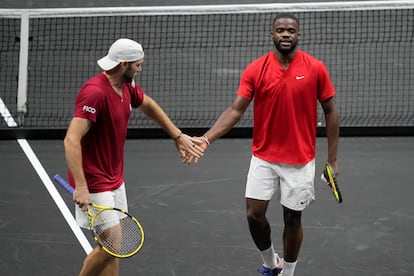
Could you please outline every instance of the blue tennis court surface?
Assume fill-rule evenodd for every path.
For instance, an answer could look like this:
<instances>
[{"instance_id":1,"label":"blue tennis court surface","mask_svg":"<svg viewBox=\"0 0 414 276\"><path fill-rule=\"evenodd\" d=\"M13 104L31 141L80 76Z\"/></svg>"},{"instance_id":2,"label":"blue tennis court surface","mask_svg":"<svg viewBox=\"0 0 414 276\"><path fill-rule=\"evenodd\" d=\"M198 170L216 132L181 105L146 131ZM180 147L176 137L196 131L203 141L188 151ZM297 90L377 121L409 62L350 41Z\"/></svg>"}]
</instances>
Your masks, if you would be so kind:
<instances>
[{"instance_id":1,"label":"blue tennis court surface","mask_svg":"<svg viewBox=\"0 0 414 276\"><path fill-rule=\"evenodd\" d=\"M198 165L192 166L181 164L172 140L127 140L125 172L130 212L138 217L145 229L146 239L143 249L136 256L121 261L121 275L171 276L210 275L255 275L256 268L260 265L260 258L250 237L245 216L244 187L250 156L250 139L221 139L212 145ZM412 206L412 196L414 189L410 170L414 157L414 137L362 138L348 138L340 140L339 161L341 168L340 182L344 199L341 205L336 204L330 190L318 181L326 153L325 138L318 138L317 143L318 148L316 185L317 199L303 214L304 241L295 275L313 275L328 276L362 275L366 276L383 275L414 275L414 239L412 232L414 221L414 210ZM85 253L63 218L45 187L15 140L0 140L1 164L0 236L3 246L0 255L0 275L77 275ZM57 173L65 175L66 169L62 140L34 140L29 142L33 150L50 177ZM280 253L283 225L279 203L273 200L269 209L269 218L272 225L275 247ZM74 210L71 199L64 190L57 188L70 209ZM93 246L89 233L85 233Z\"/></svg>"}]
</instances>

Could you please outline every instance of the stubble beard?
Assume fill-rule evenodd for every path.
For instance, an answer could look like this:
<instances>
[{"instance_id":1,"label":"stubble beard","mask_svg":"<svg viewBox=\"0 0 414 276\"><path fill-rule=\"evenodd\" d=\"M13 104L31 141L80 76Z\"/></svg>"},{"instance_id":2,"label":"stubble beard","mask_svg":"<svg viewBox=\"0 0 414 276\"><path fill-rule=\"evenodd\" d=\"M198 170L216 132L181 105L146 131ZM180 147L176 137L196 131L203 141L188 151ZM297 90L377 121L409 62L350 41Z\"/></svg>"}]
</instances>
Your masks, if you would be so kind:
<instances>
[{"instance_id":1,"label":"stubble beard","mask_svg":"<svg viewBox=\"0 0 414 276\"><path fill-rule=\"evenodd\" d=\"M274 40L274 44L276 48L280 53L285 55L289 54L294 51L297 45L297 40L296 42L292 42L291 46L287 48L281 46L279 42L275 41Z\"/></svg>"}]
</instances>

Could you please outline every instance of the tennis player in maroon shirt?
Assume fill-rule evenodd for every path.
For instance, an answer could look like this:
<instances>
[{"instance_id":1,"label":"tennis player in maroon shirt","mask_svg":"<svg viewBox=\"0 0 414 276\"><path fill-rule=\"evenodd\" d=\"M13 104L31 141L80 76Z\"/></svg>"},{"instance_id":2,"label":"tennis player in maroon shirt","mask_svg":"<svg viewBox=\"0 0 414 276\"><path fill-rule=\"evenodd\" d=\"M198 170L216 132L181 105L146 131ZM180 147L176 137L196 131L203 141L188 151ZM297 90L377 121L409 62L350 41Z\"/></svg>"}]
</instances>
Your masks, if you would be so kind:
<instances>
[{"instance_id":1,"label":"tennis player in maroon shirt","mask_svg":"<svg viewBox=\"0 0 414 276\"><path fill-rule=\"evenodd\" d=\"M143 70L144 52L140 44L130 39L122 38L114 42L110 48L107 55L96 62L103 71L86 82L80 90L76 98L75 110L64 140L66 158L69 170L68 174L70 183L75 189L73 199L76 204L76 219L79 225L85 228L89 228L89 220L85 211L90 201L98 205L116 207L123 210L128 210L124 179L124 147L126 139L128 122L133 108L138 108L147 116L163 128L173 140L182 158L190 154L195 157L201 157L203 149L197 145L203 143L184 134L176 127L163 110L151 97L145 94L143 89L134 81L134 77ZM86 257L79 275L108 275L115 276L119 274L119 260L109 255L98 246Z\"/></svg>"}]
</instances>

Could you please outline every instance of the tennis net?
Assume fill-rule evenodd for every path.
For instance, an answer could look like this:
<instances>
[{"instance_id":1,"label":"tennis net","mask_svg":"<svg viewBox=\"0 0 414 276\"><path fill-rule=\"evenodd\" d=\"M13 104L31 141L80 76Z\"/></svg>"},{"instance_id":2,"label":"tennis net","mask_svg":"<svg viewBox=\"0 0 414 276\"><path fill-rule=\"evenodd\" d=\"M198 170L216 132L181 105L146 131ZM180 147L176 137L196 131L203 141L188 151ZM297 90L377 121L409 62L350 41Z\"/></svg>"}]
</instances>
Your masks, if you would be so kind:
<instances>
[{"instance_id":1,"label":"tennis net","mask_svg":"<svg viewBox=\"0 0 414 276\"><path fill-rule=\"evenodd\" d=\"M244 5L145 7L14 10L0 9L0 30L2 38L0 42L0 96L18 120L21 127L45 129L66 128L71 118L75 97L81 85L90 77L100 72L95 60L105 55L112 42L121 37L127 37L138 41L143 44L146 56L144 70L136 80L166 111L175 123L182 128L209 128L219 115L231 102L238 87L240 76L245 66L254 59L273 49L273 44L270 37L272 19L279 12L286 11L293 12L301 22L301 33L300 48L322 60L328 69L336 89L342 127L413 127L414 121L414 1L370 1L366 2L345 2ZM139 112L133 112L129 127L133 129L150 129L159 128ZM252 104L236 128L250 128L253 124ZM319 107L319 120L323 126L323 114ZM0 129L8 127L1 120Z\"/></svg>"}]
</instances>

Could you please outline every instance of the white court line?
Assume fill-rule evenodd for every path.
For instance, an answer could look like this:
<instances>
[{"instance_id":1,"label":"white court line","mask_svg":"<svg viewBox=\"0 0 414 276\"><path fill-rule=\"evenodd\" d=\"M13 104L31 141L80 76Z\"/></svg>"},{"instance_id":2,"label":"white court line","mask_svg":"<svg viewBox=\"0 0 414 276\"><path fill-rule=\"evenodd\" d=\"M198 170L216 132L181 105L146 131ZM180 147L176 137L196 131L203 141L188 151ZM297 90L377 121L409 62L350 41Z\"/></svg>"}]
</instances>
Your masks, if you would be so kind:
<instances>
[{"instance_id":1,"label":"white court line","mask_svg":"<svg viewBox=\"0 0 414 276\"><path fill-rule=\"evenodd\" d=\"M10 113L8 109L4 103L1 97L0 98L0 112L5 121L9 128L10 127L16 127L17 125L17 124Z\"/></svg>"},{"instance_id":2,"label":"white court line","mask_svg":"<svg viewBox=\"0 0 414 276\"><path fill-rule=\"evenodd\" d=\"M30 146L26 139L17 139L17 142L27 157L48 191L50 195L59 209L73 232L83 248L86 254L89 254L93 249L86 237L80 228L77 224L71 212L68 208L58 191L37 157ZM0 96L0 112L9 127L16 127L17 125L3 101Z\"/></svg>"}]
</instances>

